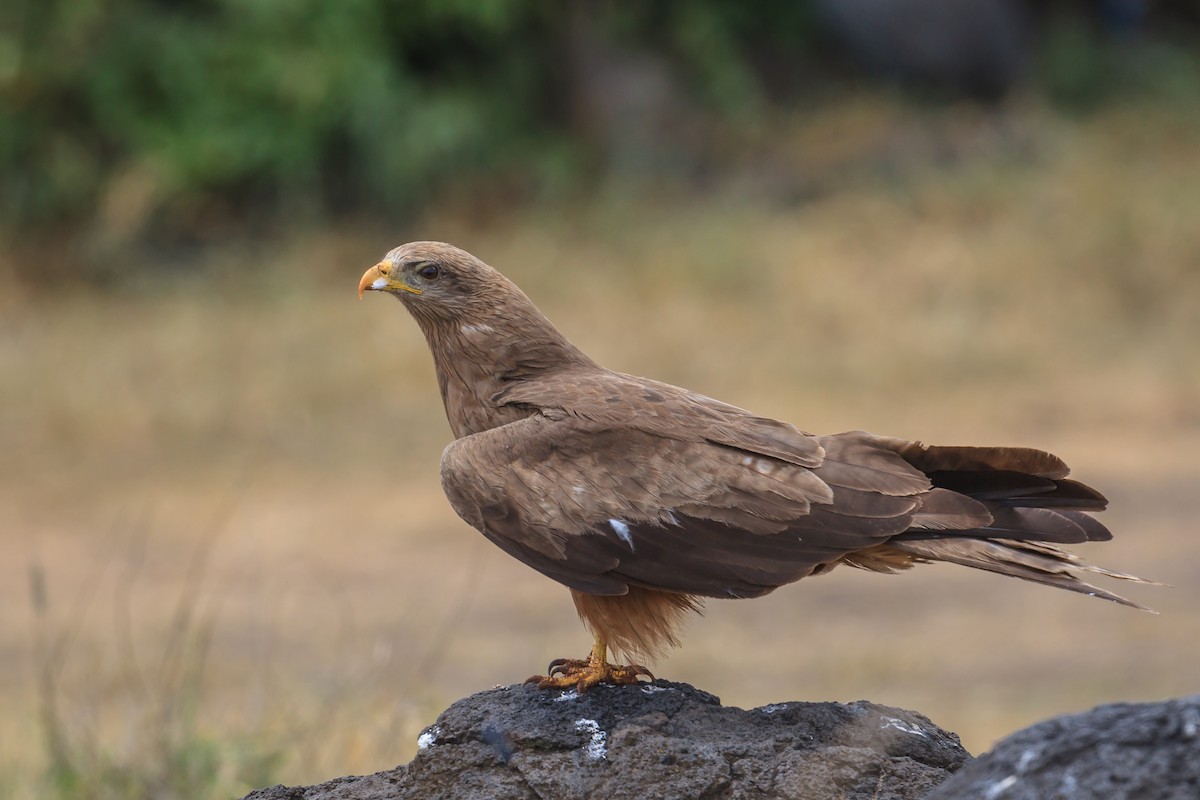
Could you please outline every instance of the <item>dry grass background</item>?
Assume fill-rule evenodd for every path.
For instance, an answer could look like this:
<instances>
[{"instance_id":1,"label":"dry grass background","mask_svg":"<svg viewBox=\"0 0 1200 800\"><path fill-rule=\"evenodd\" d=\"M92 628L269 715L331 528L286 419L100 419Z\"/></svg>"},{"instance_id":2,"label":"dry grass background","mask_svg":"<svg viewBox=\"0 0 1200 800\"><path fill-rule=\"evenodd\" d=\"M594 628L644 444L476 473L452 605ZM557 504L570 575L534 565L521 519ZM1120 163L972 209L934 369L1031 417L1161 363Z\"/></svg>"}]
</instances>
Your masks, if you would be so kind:
<instances>
[{"instance_id":1,"label":"dry grass background","mask_svg":"<svg viewBox=\"0 0 1200 800\"><path fill-rule=\"evenodd\" d=\"M353 298L359 273L402 239L443 238L471 250L511 275L579 345L610 367L676 382L817 432L858 428L941 443L1034 444L1057 452L1110 497L1115 542L1086 548L1088 559L1171 583L1175 588L1122 587L1160 616L942 565L890 578L841 570L752 602L713 602L657 674L694 683L733 704L862 698L917 709L959 734L972 752L1036 719L1109 701L1155 699L1200 691L1200 218L1200 127L1194 115L1136 108L1069 122L1035 109L1023 113L1023 147L983 145L983 155L893 173L837 171L836 188L798 205L771 204L733 191L702 199L668 195L602 198L585 208L519 210L485 224L436 213L403 230L339 229L220 253L203 273L102 295L76 288L72 264L45 264L45 291L25 293L10 279L0 293L0 708L0 793L16 797L229 796L268 782L300 783L390 767L412 757L417 732L455 698L538 672L551 657L582 654L589 644L564 590L504 556L453 516L438 487L437 461L448 434L424 342L399 305L384 297ZM796 160L836 164L852 130L874 148L896 136L896 116L850 105L796 130Z\"/></svg>"}]
</instances>

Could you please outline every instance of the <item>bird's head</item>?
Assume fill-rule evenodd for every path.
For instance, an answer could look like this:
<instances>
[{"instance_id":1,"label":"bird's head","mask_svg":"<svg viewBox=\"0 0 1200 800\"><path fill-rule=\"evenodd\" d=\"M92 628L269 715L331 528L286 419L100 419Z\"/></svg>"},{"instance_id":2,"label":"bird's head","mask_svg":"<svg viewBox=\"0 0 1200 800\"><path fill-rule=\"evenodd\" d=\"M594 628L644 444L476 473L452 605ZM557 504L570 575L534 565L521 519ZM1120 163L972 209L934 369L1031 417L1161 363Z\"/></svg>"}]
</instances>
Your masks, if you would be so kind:
<instances>
[{"instance_id":1,"label":"bird's head","mask_svg":"<svg viewBox=\"0 0 1200 800\"><path fill-rule=\"evenodd\" d=\"M360 299L366 291L379 291L394 294L417 318L458 318L475 315L486 305L495 304L503 290L511 286L498 272L474 256L454 246L439 242L411 242L391 250L382 261L368 269L361 278L358 289Z\"/></svg>"},{"instance_id":2,"label":"bird's head","mask_svg":"<svg viewBox=\"0 0 1200 800\"><path fill-rule=\"evenodd\" d=\"M437 242L412 242L391 250L383 260L366 271L359 282L359 298L367 291L387 292L400 299L423 331L437 363L449 370L461 372L465 363L479 357L481 347L489 348L491 361L487 371L495 376L529 375L533 372L570 363L596 365L565 338L517 286L492 267L470 254L449 244Z\"/></svg>"}]
</instances>

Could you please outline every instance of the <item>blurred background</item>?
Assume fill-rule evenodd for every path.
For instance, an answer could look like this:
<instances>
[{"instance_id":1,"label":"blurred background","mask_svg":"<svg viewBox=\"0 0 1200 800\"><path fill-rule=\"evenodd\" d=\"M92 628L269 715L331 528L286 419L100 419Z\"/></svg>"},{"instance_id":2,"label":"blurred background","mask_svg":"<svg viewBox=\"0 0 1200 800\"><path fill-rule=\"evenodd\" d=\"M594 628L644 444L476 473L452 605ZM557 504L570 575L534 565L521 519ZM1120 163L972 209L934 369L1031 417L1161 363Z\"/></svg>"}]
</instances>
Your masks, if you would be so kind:
<instances>
[{"instance_id":1,"label":"blurred background","mask_svg":"<svg viewBox=\"0 0 1200 800\"><path fill-rule=\"evenodd\" d=\"M507 272L585 350L610 367L678 383L819 433L856 428L938 443L1034 445L1055 451L1110 497L1114 542L1086 548L1088 560L1171 583L1174 588L1119 587L1159 616L945 565L890 578L841 570L749 602L713 602L656 674L693 683L742 708L788 700L868 700L920 710L980 753L1000 737L1044 717L1106 702L1154 700L1200 690L1200 16L1191 0L792 0L611 2L304 0L20 0L0 6L0 796L19 798L207 798L388 768L413 756L417 733L455 698L539 672L552 657L584 655L590 643L563 589L505 556L455 517L441 494L436 465L449 436L424 341L400 306L381 296L354 299L358 276L393 246L414 238L453 241Z\"/></svg>"}]
</instances>

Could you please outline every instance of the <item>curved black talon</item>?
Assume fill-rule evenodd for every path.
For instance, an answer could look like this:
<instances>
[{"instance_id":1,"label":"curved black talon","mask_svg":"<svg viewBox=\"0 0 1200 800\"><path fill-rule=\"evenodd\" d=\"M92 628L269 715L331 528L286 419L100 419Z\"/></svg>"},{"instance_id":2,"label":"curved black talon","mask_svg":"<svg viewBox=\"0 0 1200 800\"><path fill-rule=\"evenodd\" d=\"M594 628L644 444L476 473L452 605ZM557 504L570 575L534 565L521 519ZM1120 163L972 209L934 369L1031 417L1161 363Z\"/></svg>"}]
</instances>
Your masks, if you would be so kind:
<instances>
[{"instance_id":1,"label":"curved black talon","mask_svg":"<svg viewBox=\"0 0 1200 800\"><path fill-rule=\"evenodd\" d=\"M652 672L642 665L629 665L628 668L633 675L635 679L639 676L643 675L649 678L651 683L656 680L656 679Z\"/></svg>"},{"instance_id":2,"label":"curved black talon","mask_svg":"<svg viewBox=\"0 0 1200 800\"><path fill-rule=\"evenodd\" d=\"M575 671L585 670L589 667L590 663L587 659L578 659L560 658L549 663L547 675L551 677L558 675L567 675Z\"/></svg>"}]
</instances>

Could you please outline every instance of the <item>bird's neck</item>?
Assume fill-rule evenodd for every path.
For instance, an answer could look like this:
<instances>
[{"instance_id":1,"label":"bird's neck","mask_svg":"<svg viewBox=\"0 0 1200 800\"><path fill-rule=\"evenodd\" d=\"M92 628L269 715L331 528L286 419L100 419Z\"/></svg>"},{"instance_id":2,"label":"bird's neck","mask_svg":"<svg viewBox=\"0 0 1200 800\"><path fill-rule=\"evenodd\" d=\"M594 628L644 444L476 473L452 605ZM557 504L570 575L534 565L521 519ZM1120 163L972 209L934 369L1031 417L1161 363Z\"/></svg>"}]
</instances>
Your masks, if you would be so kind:
<instances>
[{"instance_id":1,"label":"bird's neck","mask_svg":"<svg viewBox=\"0 0 1200 800\"><path fill-rule=\"evenodd\" d=\"M533 380L559 370L583 367L597 368L595 363L571 343L530 303L526 310L498 308L469 322L439 322L422 326L433 356L440 390L449 423L456 439L510 423L537 413L539 409L505 404L501 395L513 382Z\"/></svg>"}]
</instances>

